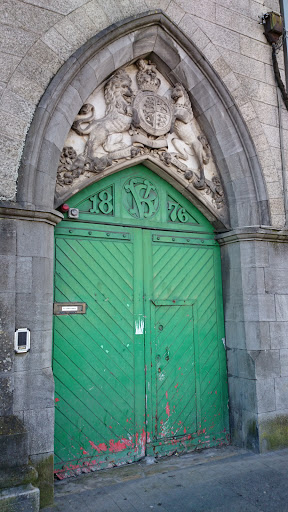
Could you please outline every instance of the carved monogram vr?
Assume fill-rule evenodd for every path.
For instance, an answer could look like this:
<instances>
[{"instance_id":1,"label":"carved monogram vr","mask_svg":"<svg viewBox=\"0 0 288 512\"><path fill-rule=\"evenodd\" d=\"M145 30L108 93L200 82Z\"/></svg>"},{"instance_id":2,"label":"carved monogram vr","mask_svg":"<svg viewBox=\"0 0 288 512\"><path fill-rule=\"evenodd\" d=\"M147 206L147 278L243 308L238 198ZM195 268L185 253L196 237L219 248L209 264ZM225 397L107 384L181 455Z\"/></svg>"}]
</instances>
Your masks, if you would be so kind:
<instances>
[{"instance_id":1,"label":"carved monogram vr","mask_svg":"<svg viewBox=\"0 0 288 512\"><path fill-rule=\"evenodd\" d=\"M141 219L145 218L149 218L153 217L158 210L159 206L159 200L158 193L156 188L149 180L140 178L134 178L126 182L124 186L123 196L124 195L123 201L125 208L129 213L132 217Z\"/></svg>"},{"instance_id":2,"label":"carved monogram vr","mask_svg":"<svg viewBox=\"0 0 288 512\"><path fill-rule=\"evenodd\" d=\"M130 216L136 219L149 219L155 216L160 210L160 202L159 193L155 185L149 180L138 176L128 179L122 187L122 204ZM116 184L113 184L89 197L89 200L92 204L82 206L80 211L98 215L115 216L115 203L114 205ZM177 223L186 223L193 220L187 210L171 196L167 195L166 201L162 203L162 208L166 208L166 218L168 222ZM117 194L119 198L121 194Z\"/></svg>"},{"instance_id":3,"label":"carved monogram vr","mask_svg":"<svg viewBox=\"0 0 288 512\"><path fill-rule=\"evenodd\" d=\"M106 110L104 117L98 118L93 103L87 103L83 105L73 124L68 141L72 141L78 136L83 148L78 152L75 144L65 146L61 155L57 176L57 188L69 187L82 176L86 177L103 172L107 168L117 164L122 160L129 160L138 156L149 154L159 159L167 166L171 166L198 190L210 195L214 207L221 209L224 205L224 195L220 180L215 167L207 175L207 165L212 165L210 148L206 138L196 126L189 97L184 87L178 84L161 96L159 92L161 82L154 63L141 59L136 62L137 71L136 75L137 91L132 91L132 80L127 71L119 69L104 85L104 98ZM131 185L129 192L134 201L133 211L135 215L153 216L154 202L146 196L139 184ZM142 201L147 200L145 209L140 205L136 190L143 192Z\"/></svg>"}]
</instances>

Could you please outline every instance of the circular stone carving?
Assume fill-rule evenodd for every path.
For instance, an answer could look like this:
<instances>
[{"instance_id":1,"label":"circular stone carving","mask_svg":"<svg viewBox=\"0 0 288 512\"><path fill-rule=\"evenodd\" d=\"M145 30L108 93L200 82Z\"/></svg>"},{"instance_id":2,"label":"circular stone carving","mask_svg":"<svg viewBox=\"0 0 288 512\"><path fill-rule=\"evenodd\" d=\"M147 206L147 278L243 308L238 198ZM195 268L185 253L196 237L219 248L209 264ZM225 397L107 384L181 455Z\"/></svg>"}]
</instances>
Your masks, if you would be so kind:
<instances>
[{"instance_id":1,"label":"circular stone carving","mask_svg":"<svg viewBox=\"0 0 288 512\"><path fill-rule=\"evenodd\" d=\"M151 218L156 214L159 208L159 199L158 192L154 184L149 180L138 177L133 177L126 181L123 187L123 203L124 207L133 218L140 219Z\"/></svg>"},{"instance_id":2,"label":"circular stone carving","mask_svg":"<svg viewBox=\"0 0 288 512\"><path fill-rule=\"evenodd\" d=\"M164 97L159 96L150 91L140 91L137 95L134 101L134 107L138 112L141 127L148 133L152 135L158 136L166 134L170 130L172 118L172 110L168 100Z\"/></svg>"}]
</instances>

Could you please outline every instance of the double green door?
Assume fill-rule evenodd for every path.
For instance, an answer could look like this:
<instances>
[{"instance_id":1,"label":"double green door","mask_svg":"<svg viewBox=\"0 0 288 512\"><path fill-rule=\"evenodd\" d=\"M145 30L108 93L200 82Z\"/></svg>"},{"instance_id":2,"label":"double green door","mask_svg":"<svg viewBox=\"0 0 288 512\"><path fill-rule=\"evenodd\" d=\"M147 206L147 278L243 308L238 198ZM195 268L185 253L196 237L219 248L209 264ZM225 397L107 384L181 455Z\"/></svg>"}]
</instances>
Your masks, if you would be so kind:
<instances>
[{"instance_id":1,"label":"double green door","mask_svg":"<svg viewBox=\"0 0 288 512\"><path fill-rule=\"evenodd\" d=\"M135 461L146 455L164 455L199 447L214 446L227 442L227 391L221 292L219 248L210 233L165 230L81 222L73 223L68 221L57 228L55 266L55 303L85 303L86 314L62 314L54 316L54 344L53 367L55 382L55 467L58 475L67 475L85 467L102 468Z\"/></svg>"}]
</instances>

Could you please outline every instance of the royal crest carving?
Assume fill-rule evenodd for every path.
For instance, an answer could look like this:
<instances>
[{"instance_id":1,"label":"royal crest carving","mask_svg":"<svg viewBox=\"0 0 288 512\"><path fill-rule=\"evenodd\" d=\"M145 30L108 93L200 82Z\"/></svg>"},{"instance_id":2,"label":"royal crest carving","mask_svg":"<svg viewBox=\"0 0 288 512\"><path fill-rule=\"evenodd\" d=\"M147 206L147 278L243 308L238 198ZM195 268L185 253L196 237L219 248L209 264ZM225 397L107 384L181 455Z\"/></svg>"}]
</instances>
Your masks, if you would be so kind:
<instances>
[{"instance_id":1,"label":"royal crest carving","mask_svg":"<svg viewBox=\"0 0 288 512\"><path fill-rule=\"evenodd\" d=\"M84 180L126 160L143 159L146 155L163 163L191 184L200 194L205 195L213 207L220 210L225 206L224 195L220 179L211 155L209 144L194 118L192 106L187 92L181 83L171 87L158 71L155 64L141 58L133 65L118 71L108 79L104 86L93 93L80 110L72 126L65 146L62 152L58 169L56 191L60 196L62 191L77 181Z\"/></svg>"},{"instance_id":2,"label":"royal crest carving","mask_svg":"<svg viewBox=\"0 0 288 512\"><path fill-rule=\"evenodd\" d=\"M137 126L142 128L146 133L157 136L163 135L168 133L170 129L172 120L172 109L167 99L156 95L148 91L140 91L137 95L134 102L134 107L138 115L138 119Z\"/></svg>"},{"instance_id":3,"label":"royal crest carving","mask_svg":"<svg viewBox=\"0 0 288 512\"><path fill-rule=\"evenodd\" d=\"M169 100L164 97L158 95L157 92L161 84L161 80L157 77L156 70L156 66L142 59L140 59L136 64L139 70L136 75L136 79L139 90L135 97L133 106L134 108L134 114L133 123L135 127L140 127L148 134L156 136L160 136L166 134L170 131L173 113Z\"/></svg>"}]
</instances>

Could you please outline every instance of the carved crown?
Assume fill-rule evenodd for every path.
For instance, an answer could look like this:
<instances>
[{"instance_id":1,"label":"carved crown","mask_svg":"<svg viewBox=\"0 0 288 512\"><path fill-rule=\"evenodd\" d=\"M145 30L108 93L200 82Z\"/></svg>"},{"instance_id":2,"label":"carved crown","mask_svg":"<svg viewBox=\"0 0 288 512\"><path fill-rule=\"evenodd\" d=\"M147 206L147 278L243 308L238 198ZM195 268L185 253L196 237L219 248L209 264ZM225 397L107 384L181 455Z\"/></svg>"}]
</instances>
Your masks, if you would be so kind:
<instances>
[{"instance_id":1,"label":"carved crown","mask_svg":"<svg viewBox=\"0 0 288 512\"><path fill-rule=\"evenodd\" d=\"M149 61L143 59L139 59L136 64L139 70L137 73L136 77L138 88L143 91L148 91L157 92L161 84L161 80L157 76L156 70L156 66Z\"/></svg>"}]
</instances>

